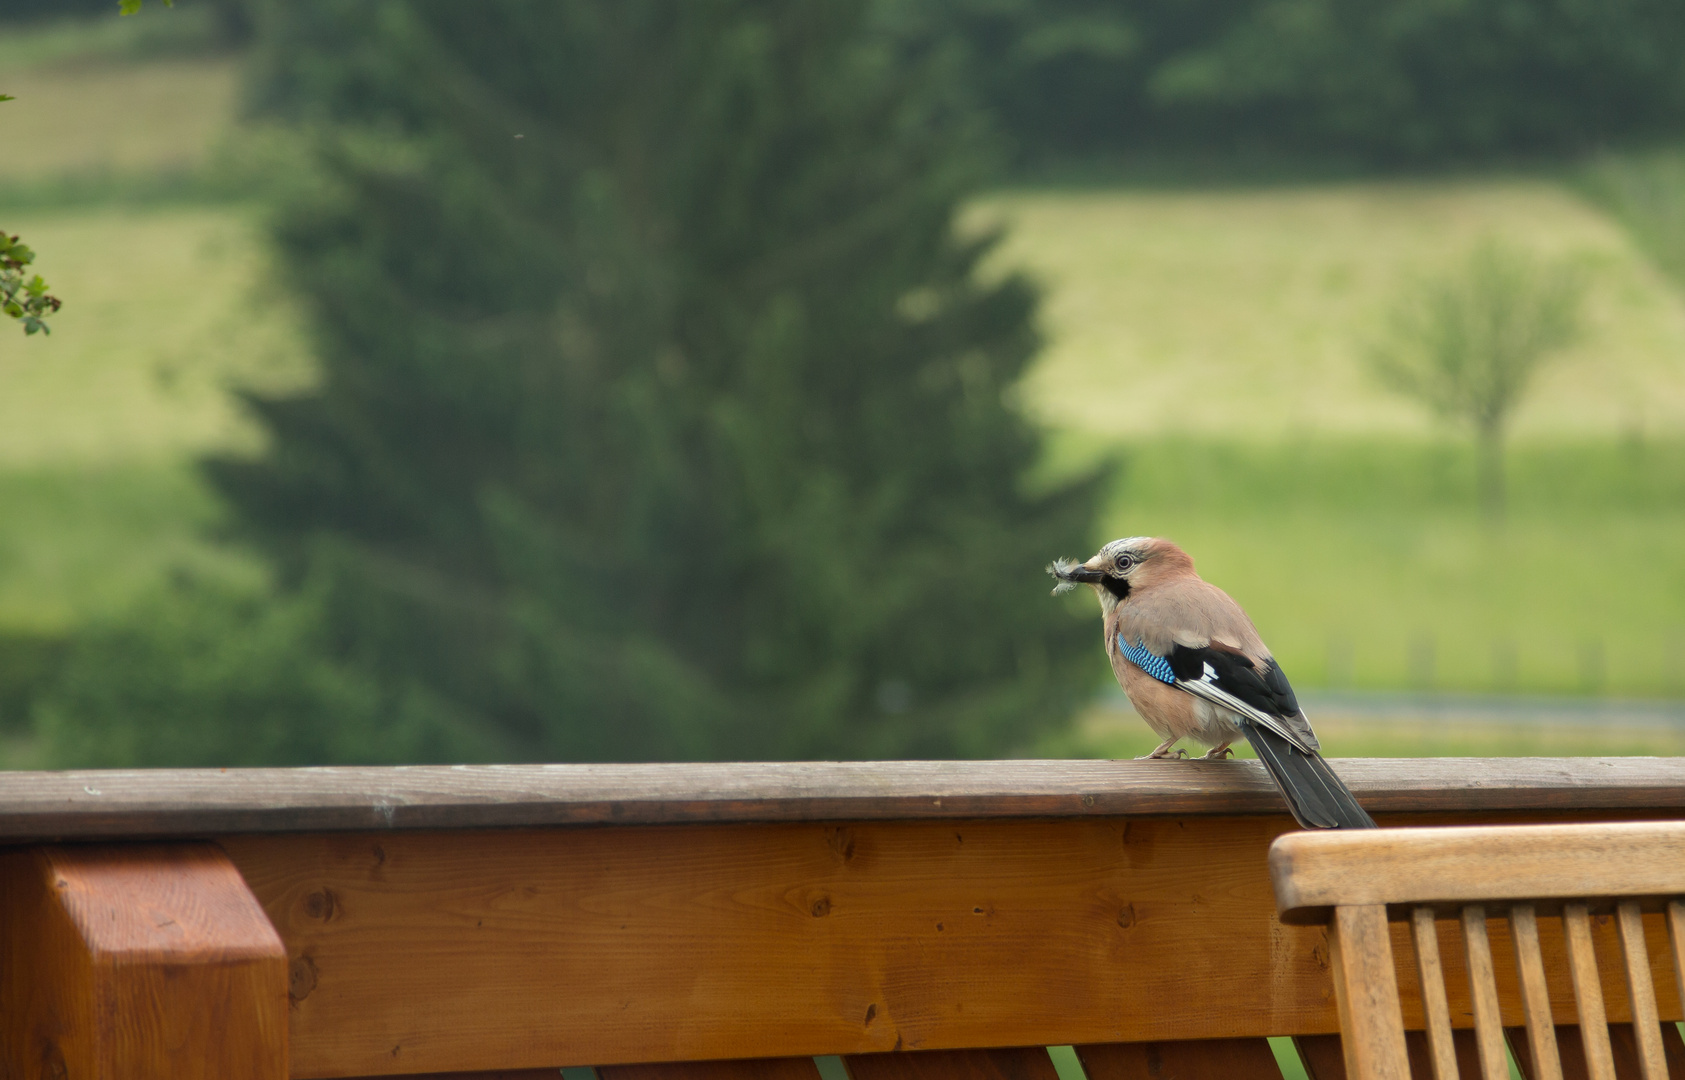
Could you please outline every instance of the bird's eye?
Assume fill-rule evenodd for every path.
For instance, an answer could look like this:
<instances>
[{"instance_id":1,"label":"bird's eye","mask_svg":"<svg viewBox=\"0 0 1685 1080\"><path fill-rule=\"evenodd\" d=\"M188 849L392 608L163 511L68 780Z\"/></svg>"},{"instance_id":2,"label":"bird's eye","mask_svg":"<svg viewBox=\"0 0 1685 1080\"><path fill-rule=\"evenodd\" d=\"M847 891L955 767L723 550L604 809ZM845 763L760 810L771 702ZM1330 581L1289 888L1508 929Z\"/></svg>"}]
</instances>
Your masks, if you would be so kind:
<instances>
[{"instance_id":1,"label":"bird's eye","mask_svg":"<svg viewBox=\"0 0 1685 1080\"><path fill-rule=\"evenodd\" d=\"M1131 555L1126 553L1117 555L1115 562L1118 570L1123 571L1129 570L1134 564L1136 559Z\"/></svg>"}]
</instances>

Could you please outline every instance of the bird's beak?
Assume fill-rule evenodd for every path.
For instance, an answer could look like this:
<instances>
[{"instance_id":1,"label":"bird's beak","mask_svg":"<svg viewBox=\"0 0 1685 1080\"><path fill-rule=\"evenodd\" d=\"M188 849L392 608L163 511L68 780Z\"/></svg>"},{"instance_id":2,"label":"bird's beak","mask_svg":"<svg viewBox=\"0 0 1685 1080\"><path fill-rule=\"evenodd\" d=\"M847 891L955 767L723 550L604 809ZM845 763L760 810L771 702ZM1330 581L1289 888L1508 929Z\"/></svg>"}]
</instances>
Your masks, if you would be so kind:
<instances>
[{"instance_id":1,"label":"bird's beak","mask_svg":"<svg viewBox=\"0 0 1685 1080\"><path fill-rule=\"evenodd\" d=\"M1062 583L1073 584L1083 583L1094 584L1103 581L1106 575L1101 571L1091 568L1085 564L1076 563L1070 560L1060 559L1049 565L1048 573Z\"/></svg>"}]
</instances>

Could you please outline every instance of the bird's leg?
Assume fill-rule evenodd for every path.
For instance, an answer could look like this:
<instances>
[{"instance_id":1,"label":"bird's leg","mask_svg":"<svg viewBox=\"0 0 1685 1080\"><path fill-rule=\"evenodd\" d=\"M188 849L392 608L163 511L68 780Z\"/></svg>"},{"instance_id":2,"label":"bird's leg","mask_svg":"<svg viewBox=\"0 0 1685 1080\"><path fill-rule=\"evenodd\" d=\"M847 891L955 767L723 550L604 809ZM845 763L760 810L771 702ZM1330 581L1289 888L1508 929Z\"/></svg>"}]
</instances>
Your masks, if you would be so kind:
<instances>
[{"instance_id":1,"label":"bird's leg","mask_svg":"<svg viewBox=\"0 0 1685 1080\"><path fill-rule=\"evenodd\" d=\"M1180 737L1173 737L1168 739L1149 754L1136 758L1137 760L1161 759L1174 757L1181 758L1187 757L1186 751L1179 749L1172 753L1171 749Z\"/></svg>"},{"instance_id":2,"label":"bird's leg","mask_svg":"<svg viewBox=\"0 0 1685 1080\"><path fill-rule=\"evenodd\" d=\"M1233 756L1233 752L1231 748L1231 742L1225 742L1218 746L1212 748L1202 756L1202 760L1219 760Z\"/></svg>"}]
</instances>

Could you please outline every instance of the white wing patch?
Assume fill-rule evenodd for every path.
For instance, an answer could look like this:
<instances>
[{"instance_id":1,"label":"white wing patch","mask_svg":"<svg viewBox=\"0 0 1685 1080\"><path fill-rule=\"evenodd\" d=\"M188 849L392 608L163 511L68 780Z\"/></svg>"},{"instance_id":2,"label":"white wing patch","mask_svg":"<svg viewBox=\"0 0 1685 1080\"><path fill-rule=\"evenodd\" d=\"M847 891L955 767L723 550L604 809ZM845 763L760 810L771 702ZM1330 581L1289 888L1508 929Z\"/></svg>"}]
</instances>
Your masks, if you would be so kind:
<instances>
[{"instance_id":1,"label":"white wing patch","mask_svg":"<svg viewBox=\"0 0 1685 1080\"><path fill-rule=\"evenodd\" d=\"M1224 707L1278 734L1307 753L1315 751L1300 736L1288 728L1278 719L1248 704L1214 684L1216 673L1207 662L1204 666L1204 676L1198 680L1179 680L1174 684L1180 689Z\"/></svg>"}]
</instances>

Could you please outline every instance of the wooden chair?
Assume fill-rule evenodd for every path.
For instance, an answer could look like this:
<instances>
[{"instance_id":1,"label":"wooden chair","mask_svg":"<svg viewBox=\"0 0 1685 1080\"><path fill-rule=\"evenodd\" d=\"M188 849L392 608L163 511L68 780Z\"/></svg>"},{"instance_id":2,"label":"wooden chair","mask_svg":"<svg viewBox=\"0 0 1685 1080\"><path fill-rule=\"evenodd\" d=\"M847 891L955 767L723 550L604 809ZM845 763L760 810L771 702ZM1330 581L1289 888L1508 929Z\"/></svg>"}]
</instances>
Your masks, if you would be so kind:
<instances>
[{"instance_id":1,"label":"wooden chair","mask_svg":"<svg viewBox=\"0 0 1685 1080\"><path fill-rule=\"evenodd\" d=\"M1347 1077L1351 1080L1411 1080L1400 983L1419 982L1421 1014L1433 1080L1458 1080L1458 1032L1454 1035L1436 919L1460 922L1480 1076L1463 1075L1461 1080L1509 1080L1497 974L1486 918L1507 915L1515 957L1519 1003L1526 1030L1510 1029L1511 1047L1528 1080L1617 1080L1618 1073L1665 1080L1685 1057L1674 1026L1661 1027L1642 916L1661 914L1679 991L1685 990L1685 822L1640 822L1573 825L1413 828L1287 834L1271 844L1270 869L1282 922L1326 927ZM1606 941L1606 951L1620 954L1626 986L1609 985L1629 1006L1632 1024L1613 1047L1594 947L1595 925L1612 915L1618 942ZM1390 923L1407 923L1416 970L1395 968ZM1572 986L1574 1009L1569 1016L1564 994L1553 1013L1546 966ZM1549 927L1549 951L1567 962L1547 965L1539 925L1560 918L1561 938ZM1623 1050L1636 1068L1616 1068ZM1579 1029L1557 1026L1560 1018L1578 1021Z\"/></svg>"}]
</instances>

